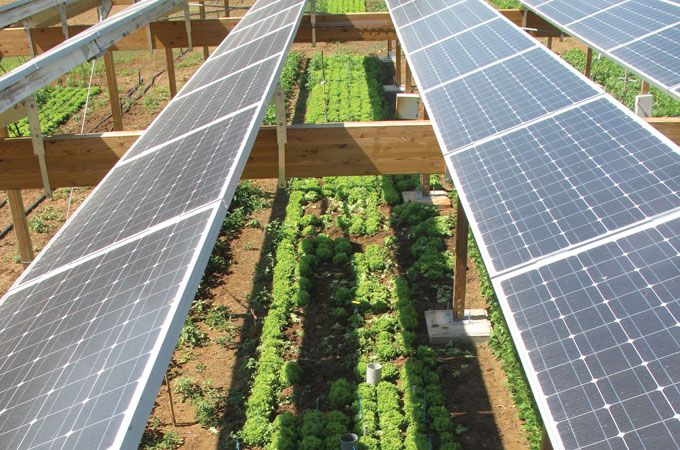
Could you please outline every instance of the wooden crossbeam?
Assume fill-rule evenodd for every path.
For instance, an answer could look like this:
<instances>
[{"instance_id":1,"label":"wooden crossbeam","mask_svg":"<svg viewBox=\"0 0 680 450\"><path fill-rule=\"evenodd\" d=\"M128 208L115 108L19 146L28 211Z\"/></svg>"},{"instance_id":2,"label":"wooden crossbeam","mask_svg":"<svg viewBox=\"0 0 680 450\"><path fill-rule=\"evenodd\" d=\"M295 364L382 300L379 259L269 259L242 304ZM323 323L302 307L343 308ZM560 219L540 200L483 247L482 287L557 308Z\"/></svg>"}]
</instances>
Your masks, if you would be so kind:
<instances>
[{"instance_id":1,"label":"wooden crossbeam","mask_svg":"<svg viewBox=\"0 0 680 450\"><path fill-rule=\"evenodd\" d=\"M333 15L316 15L316 42L379 41L396 39L396 34L389 13L356 13ZM192 42L194 46L218 46L238 22L240 17L224 17L226 18L192 19ZM150 28L153 48L184 48L188 47L185 25L182 20L152 22ZM7 28L0 31L0 56L30 56L31 51L23 28ZM63 42L64 38L61 26L32 28L32 38L36 53L41 53ZM149 46L147 30L144 28L132 33L116 43L111 50L147 50ZM310 15L305 15L295 39L297 43L308 43L312 41L312 27ZM548 34L540 31L532 34L539 36L557 33L557 29L537 16L529 12L527 24L540 30L550 30ZM520 10L500 10L504 15L520 27L522 21L522 15ZM69 36L73 36L91 25L73 25L68 27Z\"/></svg>"},{"instance_id":2,"label":"wooden crossbeam","mask_svg":"<svg viewBox=\"0 0 680 450\"><path fill-rule=\"evenodd\" d=\"M404 121L365 122L317 125L295 125L287 127L286 162L286 177L300 177L397 174L445 173L445 165L429 120ZM140 130L96 134L52 136L44 139L45 154L50 181L53 187L92 186L98 183L142 133ZM0 139L0 190L15 189L40 189L42 184L38 162L33 153L30 138ZM243 178L276 178L278 174L278 146L275 126L266 126L260 130L244 172ZM649 123L680 145L680 118L647 118Z\"/></svg>"}]
</instances>

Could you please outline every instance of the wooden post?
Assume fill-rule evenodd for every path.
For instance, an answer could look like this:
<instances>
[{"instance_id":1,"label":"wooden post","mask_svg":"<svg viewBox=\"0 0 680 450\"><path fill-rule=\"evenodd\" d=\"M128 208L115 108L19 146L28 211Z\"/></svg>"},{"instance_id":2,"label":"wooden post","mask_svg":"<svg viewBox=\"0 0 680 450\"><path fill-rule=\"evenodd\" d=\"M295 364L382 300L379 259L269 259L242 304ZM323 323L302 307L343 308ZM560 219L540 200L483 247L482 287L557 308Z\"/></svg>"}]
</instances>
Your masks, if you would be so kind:
<instances>
[{"instance_id":1,"label":"wooden post","mask_svg":"<svg viewBox=\"0 0 680 450\"><path fill-rule=\"evenodd\" d=\"M119 96L112 51L109 50L105 52L103 56L105 64L106 75L112 113L113 123L115 131L123 131L122 117L122 113Z\"/></svg>"},{"instance_id":2,"label":"wooden post","mask_svg":"<svg viewBox=\"0 0 680 450\"><path fill-rule=\"evenodd\" d=\"M312 47L315 48L316 46L316 0L310 0L310 17L312 36Z\"/></svg>"},{"instance_id":3,"label":"wooden post","mask_svg":"<svg viewBox=\"0 0 680 450\"><path fill-rule=\"evenodd\" d=\"M645 95L649 93L649 85L647 81L643 80L642 79L641 90L640 95Z\"/></svg>"},{"instance_id":4,"label":"wooden post","mask_svg":"<svg viewBox=\"0 0 680 450\"><path fill-rule=\"evenodd\" d=\"M454 285L453 313L456 320L463 320L465 312L466 284L467 268L467 255L468 233L469 227L468 220L460 199L458 199L457 206L457 213L455 252Z\"/></svg>"},{"instance_id":5,"label":"wooden post","mask_svg":"<svg viewBox=\"0 0 680 450\"><path fill-rule=\"evenodd\" d=\"M387 57L390 58L390 55L392 51L392 42L391 40L387 40Z\"/></svg>"},{"instance_id":6,"label":"wooden post","mask_svg":"<svg viewBox=\"0 0 680 450\"><path fill-rule=\"evenodd\" d=\"M20 190L8 190L7 195L13 222L22 265L26 268L30 264L34 257L34 255L26 217L24 205Z\"/></svg>"},{"instance_id":7,"label":"wooden post","mask_svg":"<svg viewBox=\"0 0 680 450\"><path fill-rule=\"evenodd\" d=\"M430 195L430 174L428 173L427 173L420 174L421 191L421 195L424 197L429 197Z\"/></svg>"},{"instance_id":8,"label":"wooden post","mask_svg":"<svg viewBox=\"0 0 680 450\"><path fill-rule=\"evenodd\" d=\"M413 92L412 85L412 75L410 67L408 62L405 58L404 65L405 63L405 92L407 93L411 93Z\"/></svg>"},{"instance_id":9,"label":"wooden post","mask_svg":"<svg viewBox=\"0 0 680 450\"><path fill-rule=\"evenodd\" d=\"M552 39L553 39L550 35L547 39L547 43L546 45L549 50L553 49L552 48Z\"/></svg>"},{"instance_id":10,"label":"wooden post","mask_svg":"<svg viewBox=\"0 0 680 450\"><path fill-rule=\"evenodd\" d=\"M395 48L395 83L399 88L401 85L401 74L402 66L401 62L402 58L401 52L401 48L399 40L397 38Z\"/></svg>"},{"instance_id":11,"label":"wooden post","mask_svg":"<svg viewBox=\"0 0 680 450\"><path fill-rule=\"evenodd\" d=\"M166 47L165 50L167 68L169 83L170 97L173 98L177 93L176 75L175 72L173 51L171 47Z\"/></svg>"},{"instance_id":12,"label":"wooden post","mask_svg":"<svg viewBox=\"0 0 680 450\"><path fill-rule=\"evenodd\" d=\"M542 434L541 441L540 450L553 450L553 448L549 437L544 427Z\"/></svg>"},{"instance_id":13,"label":"wooden post","mask_svg":"<svg viewBox=\"0 0 680 450\"><path fill-rule=\"evenodd\" d=\"M591 73L592 61L592 48L588 47L586 53L586 58L584 71L584 75L588 78L590 78Z\"/></svg>"},{"instance_id":14,"label":"wooden post","mask_svg":"<svg viewBox=\"0 0 680 450\"><path fill-rule=\"evenodd\" d=\"M171 415L171 419L174 427L177 427L177 425L173 402L171 384L170 386L169 380L167 376L167 372L166 371L165 378L165 382L167 390L169 400L169 404Z\"/></svg>"},{"instance_id":15,"label":"wooden post","mask_svg":"<svg viewBox=\"0 0 680 450\"><path fill-rule=\"evenodd\" d=\"M199 11L199 15L200 19L206 19L206 15L205 2L203 1L200 2ZM203 47L203 52L204 60L208 59L209 55L209 49L208 45Z\"/></svg>"},{"instance_id":16,"label":"wooden post","mask_svg":"<svg viewBox=\"0 0 680 450\"><path fill-rule=\"evenodd\" d=\"M287 122L285 106L285 94L280 85L277 84L274 101L276 113L277 142L278 146L278 188L286 188L285 159L285 146L287 142L287 134L286 130Z\"/></svg>"},{"instance_id":17,"label":"wooden post","mask_svg":"<svg viewBox=\"0 0 680 450\"><path fill-rule=\"evenodd\" d=\"M230 7L229 0L224 0L224 3L225 17L230 17Z\"/></svg>"}]
</instances>

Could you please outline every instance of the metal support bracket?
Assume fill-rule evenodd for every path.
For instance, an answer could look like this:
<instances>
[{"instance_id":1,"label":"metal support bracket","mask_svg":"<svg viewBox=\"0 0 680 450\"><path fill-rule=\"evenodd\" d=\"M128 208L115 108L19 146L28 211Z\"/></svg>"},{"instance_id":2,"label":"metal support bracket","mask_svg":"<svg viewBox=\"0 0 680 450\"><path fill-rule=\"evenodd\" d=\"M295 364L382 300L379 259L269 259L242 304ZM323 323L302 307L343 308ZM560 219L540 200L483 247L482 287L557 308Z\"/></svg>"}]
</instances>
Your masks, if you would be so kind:
<instances>
[{"instance_id":1,"label":"metal support bracket","mask_svg":"<svg viewBox=\"0 0 680 450\"><path fill-rule=\"evenodd\" d=\"M68 20L66 8L63 4L59 6L59 12L62 30L62 31L66 40L69 38L68 27L67 18Z\"/></svg>"},{"instance_id":2,"label":"metal support bracket","mask_svg":"<svg viewBox=\"0 0 680 450\"><path fill-rule=\"evenodd\" d=\"M99 9L99 20L101 21L107 18L109 15L113 5L112 0L102 0Z\"/></svg>"},{"instance_id":3,"label":"metal support bracket","mask_svg":"<svg viewBox=\"0 0 680 450\"><path fill-rule=\"evenodd\" d=\"M32 96L27 102L27 113L31 134L32 145L34 153L38 159L42 179L46 196L52 199L52 191L47 170L43 137L40 129L39 112L39 107Z\"/></svg>"},{"instance_id":4,"label":"metal support bracket","mask_svg":"<svg viewBox=\"0 0 680 450\"><path fill-rule=\"evenodd\" d=\"M316 48L316 0L310 0L310 15L312 31L312 47Z\"/></svg>"},{"instance_id":5,"label":"metal support bracket","mask_svg":"<svg viewBox=\"0 0 680 450\"><path fill-rule=\"evenodd\" d=\"M34 58L36 57L35 45L34 44L32 36L31 28L30 24L26 23L24 23L24 28L26 33L28 45L29 48L31 53L31 57Z\"/></svg>"},{"instance_id":6,"label":"metal support bracket","mask_svg":"<svg viewBox=\"0 0 680 450\"><path fill-rule=\"evenodd\" d=\"M183 7L184 9L184 15L185 27L186 31L189 51L193 51L192 34L191 21L189 1L185 2Z\"/></svg>"},{"instance_id":7,"label":"metal support bracket","mask_svg":"<svg viewBox=\"0 0 680 450\"><path fill-rule=\"evenodd\" d=\"M279 83L276 88L274 97L274 101L276 116L277 144L278 144L278 160L279 178L278 185L281 189L286 187L285 160L285 146L287 142L287 122L285 105L286 101L285 94Z\"/></svg>"}]
</instances>

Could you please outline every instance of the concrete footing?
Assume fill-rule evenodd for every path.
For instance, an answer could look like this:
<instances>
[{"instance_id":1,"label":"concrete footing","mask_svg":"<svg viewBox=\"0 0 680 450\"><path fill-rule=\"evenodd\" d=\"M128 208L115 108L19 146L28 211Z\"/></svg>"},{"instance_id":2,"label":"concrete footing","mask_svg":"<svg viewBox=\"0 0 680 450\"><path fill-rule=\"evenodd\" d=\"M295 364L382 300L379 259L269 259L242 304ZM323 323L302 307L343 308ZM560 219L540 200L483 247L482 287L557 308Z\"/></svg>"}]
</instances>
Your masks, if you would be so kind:
<instances>
[{"instance_id":1,"label":"concrete footing","mask_svg":"<svg viewBox=\"0 0 680 450\"><path fill-rule=\"evenodd\" d=\"M440 190L431 190L429 196L423 196L420 191L404 191L402 194L404 202L412 202L421 203L434 206L440 208L444 208L451 207L451 201L446 191Z\"/></svg>"},{"instance_id":2,"label":"concrete footing","mask_svg":"<svg viewBox=\"0 0 680 450\"><path fill-rule=\"evenodd\" d=\"M430 344L435 345L446 345L452 342L457 343L461 342L465 343L485 341L490 336L491 330L490 322L488 320L486 310L482 309L473 309L471 310L465 310L465 317L462 321L454 319L452 310L430 310L425 312L425 316Z\"/></svg>"}]
</instances>

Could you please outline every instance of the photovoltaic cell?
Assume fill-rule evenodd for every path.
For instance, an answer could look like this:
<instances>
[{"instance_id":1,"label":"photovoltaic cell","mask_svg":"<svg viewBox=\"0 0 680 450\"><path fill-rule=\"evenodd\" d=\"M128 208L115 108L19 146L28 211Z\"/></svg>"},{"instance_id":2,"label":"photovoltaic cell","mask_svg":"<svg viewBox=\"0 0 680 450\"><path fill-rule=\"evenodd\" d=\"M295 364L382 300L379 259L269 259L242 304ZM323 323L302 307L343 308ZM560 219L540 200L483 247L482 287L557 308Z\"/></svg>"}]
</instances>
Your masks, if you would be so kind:
<instances>
[{"instance_id":1,"label":"photovoltaic cell","mask_svg":"<svg viewBox=\"0 0 680 450\"><path fill-rule=\"evenodd\" d=\"M478 68L513 55L536 45L526 36L515 32L511 25L503 21L497 19L428 48L415 50L412 54L413 63L419 67L423 90L451 79L465 74ZM419 32L418 36L430 36ZM469 51L470 48L475 48L474 52ZM452 59L452 55L457 56Z\"/></svg>"},{"instance_id":2,"label":"photovoltaic cell","mask_svg":"<svg viewBox=\"0 0 680 450\"><path fill-rule=\"evenodd\" d=\"M445 145L442 150L446 153L539 117L600 94L595 88L582 82L574 73L562 69L562 65L542 49L538 48L463 77L427 93L430 115L439 119L439 129ZM421 89L427 90L427 81L420 80L420 73L417 69Z\"/></svg>"},{"instance_id":3,"label":"photovoltaic cell","mask_svg":"<svg viewBox=\"0 0 680 450\"><path fill-rule=\"evenodd\" d=\"M526 358L535 372L542 392L546 399L565 448L680 448L680 291L680 220L676 218L660 225L599 246L498 283L526 347Z\"/></svg>"},{"instance_id":4,"label":"photovoltaic cell","mask_svg":"<svg viewBox=\"0 0 680 450\"><path fill-rule=\"evenodd\" d=\"M587 44L668 93L680 99L679 90L674 87L680 82L680 3L662 0L632 0L624 1L600 0L593 2L582 0L551 0L544 2L530 0L522 2L544 18Z\"/></svg>"},{"instance_id":5,"label":"photovoltaic cell","mask_svg":"<svg viewBox=\"0 0 680 450\"><path fill-rule=\"evenodd\" d=\"M182 95L220 79L233 72L264 60L273 56L280 52L280 48L277 44L280 40L285 39L291 34L292 24L269 36L257 39L237 49L218 58L210 59L201 67L201 71L197 73L192 77L178 94Z\"/></svg>"},{"instance_id":6,"label":"photovoltaic cell","mask_svg":"<svg viewBox=\"0 0 680 450\"><path fill-rule=\"evenodd\" d=\"M488 250L494 270L499 272L680 207L680 154L668 151L668 146L626 115L608 99L603 98L455 154L449 158L459 187L464 194L480 233L477 237Z\"/></svg>"},{"instance_id":7,"label":"photovoltaic cell","mask_svg":"<svg viewBox=\"0 0 680 450\"><path fill-rule=\"evenodd\" d=\"M231 34L219 48L246 37L248 41L199 68L197 79L209 86L190 81L191 90L183 89L81 206L0 301L0 440L2 448L137 448L176 342L251 148L302 15L304 0L278 15L274 4L284 7L294 4L287 0L256 2L255 9L272 14L259 22L244 18L253 25ZM274 30L263 38L252 33Z\"/></svg>"},{"instance_id":8,"label":"photovoltaic cell","mask_svg":"<svg viewBox=\"0 0 680 450\"><path fill-rule=\"evenodd\" d=\"M211 123L220 118L255 104L260 100L262 91L271 81L272 75L278 62L278 58L273 58L247 69L225 78L208 88L196 91L172 101L163 111L154 129L158 132L144 134L126 157L133 157L151 148L162 144Z\"/></svg>"},{"instance_id":9,"label":"photovoltaic cell","mask_svg":"<svg viewBox=\"0 0 680 450\"><path fill-rule=\"evenodd\" d=\"M3 319L0 331L0 439L4 448L26 448L46 445L55 448L105 448L112 444L139 384L145 382L143 371L171 311L176 305L185 274L190 270L203 231L211 215L210 210L197 214L54 276L45 281L6 296L0 306Z\"/></svg>"},{"instance_id":10,"label":"photovoltaic cell","mask_svg":"<svg viewBox=\"0 0 680 450\"><path fill-rule=\"evenodd\" d=\"M672 86L680 82L680 24L678 27L667 29L632 43L626 46L613 51L612 54L618 58L628 61L637 68L642 71L653 72L656 79L665 85Z\"/></svg>"},{"instance_id":11,"label":"photovoltaic cell","mask_svg":"<svg viewBox=\"0 0 680 450\"><path fill-rule=\"evenodd\" d=\"M49 254L36 261L24 279L28 281L89 254L94 253L116 242L126 239L151 227L220 199L223 194L224 178L236 161L241 140L235 140L232 136L243 136L253 124L255 110L251 109L204 130L193 134L127 164L116 167L106 180L107 189L97 189L88 201L81 206L82 210L51 245Z\"/></svg>"},{"instance_id":12,"label":"photovoltaic cell","mask_svg":"<svg viewBox=\"0 0 680 450\"><path fill-rule=\"evenodd\" d=\"M415 44L414 51L423 46L429 45L441 39L446 38L454 34L466 31L468 28L496 18L492 11L477 2L468 0L457 4L442 11L429 18L424 26L427 26L427 33L420 33L421 22L416 22L403 26L403 33L405 37Z\"/></svg>"}]
</instances>

